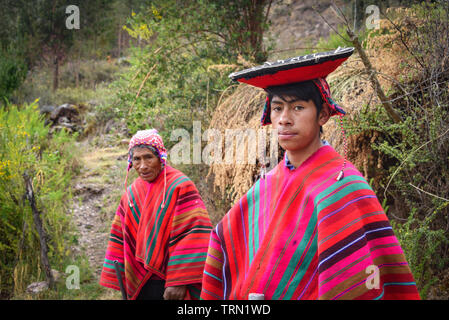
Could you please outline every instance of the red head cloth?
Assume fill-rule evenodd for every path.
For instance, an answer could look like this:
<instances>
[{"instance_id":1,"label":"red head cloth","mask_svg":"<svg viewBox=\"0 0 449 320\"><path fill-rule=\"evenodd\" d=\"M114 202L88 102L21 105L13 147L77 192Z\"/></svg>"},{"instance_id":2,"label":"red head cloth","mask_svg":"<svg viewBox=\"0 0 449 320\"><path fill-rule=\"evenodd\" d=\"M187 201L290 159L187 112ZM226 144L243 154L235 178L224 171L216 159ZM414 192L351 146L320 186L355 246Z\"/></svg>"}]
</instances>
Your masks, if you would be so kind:
<instances>
[{"instance_id":1,"label":"red head cloth","mask_svg":"<svg viewBox=\"0 0 449 320\"><path fill-rule=\"evenodd\" d=\"M136 133L131 139L129 144L128 153L128 172L132 165L131 153L130 152L133 147L140 145L150 146L155 148L158 152L159 157L163 168L165 167L167 160L167 152L165 148L161 137L156 129L150 129L148 130L141 130Z\"/></svg>"},{"instance_id":2,"label":"red head cloth","mask_svg":"<svg viewBox=\"0 0 449 320\"><path fill-rule=\"evenodd\" d=\"M131 139L129 144L128 153L128 161L127 174L125 180L125 189L127 185L128 175L130 170L132 166L131 149L136 146L142 145L155 148L157 150L158 154L164 173L164 183L163 200L161 206L163 209L165 205L166 176L167 152L165 148L161 137L156 129L151 129L147 130L141 130L136 133Z\"/></svg>"}]
</instances>

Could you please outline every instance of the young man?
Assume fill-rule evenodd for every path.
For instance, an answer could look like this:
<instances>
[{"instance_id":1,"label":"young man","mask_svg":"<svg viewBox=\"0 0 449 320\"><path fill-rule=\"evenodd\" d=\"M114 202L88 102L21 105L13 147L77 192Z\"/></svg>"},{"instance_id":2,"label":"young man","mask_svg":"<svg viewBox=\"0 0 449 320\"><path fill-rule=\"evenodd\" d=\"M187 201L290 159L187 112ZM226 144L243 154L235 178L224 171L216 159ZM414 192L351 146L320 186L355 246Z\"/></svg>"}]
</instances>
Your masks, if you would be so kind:
<instances>
[{"instance_id":1,"label":"young man","mask_svg":"<svg viewBox=\"0 0 449 320\"><path fill-rule=\"evenodd\" d=\"M284 160L259 180L254 185L225 216L214 229L211 235L203 279L201 299L248 299L251 294L263 294L266 299L420 299L415 283L401 248L376 196L360 172L329 145L319 139L321 128L332 115L343 115L344 111L332 99L325 77L351 55L354 49L345 49L311 56L300 57L243 71L230 76L239 81L264 88L268 94L267 101L262 118L262 125L271 124L278 132L278 143L286 150Z\"/></svg>"}]
</instances>

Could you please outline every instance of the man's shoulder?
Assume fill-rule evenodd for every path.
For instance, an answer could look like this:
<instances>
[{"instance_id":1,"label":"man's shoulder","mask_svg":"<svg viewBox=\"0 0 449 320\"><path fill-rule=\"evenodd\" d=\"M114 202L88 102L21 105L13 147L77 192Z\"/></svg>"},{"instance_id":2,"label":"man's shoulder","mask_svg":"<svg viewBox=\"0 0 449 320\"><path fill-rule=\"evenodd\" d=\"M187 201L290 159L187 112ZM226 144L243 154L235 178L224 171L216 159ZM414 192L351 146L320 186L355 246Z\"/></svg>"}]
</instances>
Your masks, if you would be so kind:
<instances>
[{"instance_id":1,"label":"man's shoulder","mask_svg":"<svg viewBox=\"0 0 449 320\"><path fill-rule=\"evenodd\" d=\"M363 197L367 201L378 201L377 197L373 189L365 178L352 164L348 163L344 171L343 176L340 180L333 178L326 184L319 188L314 198L315 204L322 208L332 203L338 203L352 201L357 198Z\"/></svg>"},{"instance_id":2,"label":"man's shoulder","mask_svg":"<svg viewBox=\"0 0 449 320\"><path fill-rule=\"evenodd\" d=\"M181 171L177 169L170 166L167 166L167 179L173 186L175 188L196 187L195 184L191 178L187 175Z\"/></svg>"}]
</instances>

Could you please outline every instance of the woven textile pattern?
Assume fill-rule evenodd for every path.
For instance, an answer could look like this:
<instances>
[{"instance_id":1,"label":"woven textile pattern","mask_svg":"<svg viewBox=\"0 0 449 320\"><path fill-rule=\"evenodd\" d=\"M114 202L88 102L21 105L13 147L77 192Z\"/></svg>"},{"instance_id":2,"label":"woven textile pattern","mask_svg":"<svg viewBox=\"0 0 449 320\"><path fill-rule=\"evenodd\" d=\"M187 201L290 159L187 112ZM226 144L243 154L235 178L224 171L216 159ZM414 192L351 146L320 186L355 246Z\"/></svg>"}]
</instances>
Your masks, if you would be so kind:
<instances>
[{"instance_id":1,"label":"woven textile pattern","mask_svg":"<svg viewBox=\"0 0 449 320\"><path fill-rule=\"evenodd\" d=\"M206 208L193 182L179 171L166 165L166 205L161 208L164 186L164 178L162 173L150 184L138 177L122 197L113 222L100 281L101 285L118 290L120 290L114 267L114 260L118 260L127 293L129 299L135 299L146 281L154 274L166 281L166 286L188 285L188 293L185 299L192 299L199 298L203 269L206 256L209 238L212 227Z\"/></svg>"},{"instance_id":2,"label":"woven textile pattern","mask_svg":"<svg viewBox=\"0 0 449 320\"><path fill-rule=\"evenodd\" d=\"M289 170L282 161L263 179L257 181L244 197L232 208L212 231L204 273L201 299L232 299L247 300L250 293L263 293L267 299L419 299L416 285L402 250L375 194L358 170L349 162L345 168L344 179L336 180L344 160L331 146L323 146L295 170Z\"/></svg>"}]
</instances>

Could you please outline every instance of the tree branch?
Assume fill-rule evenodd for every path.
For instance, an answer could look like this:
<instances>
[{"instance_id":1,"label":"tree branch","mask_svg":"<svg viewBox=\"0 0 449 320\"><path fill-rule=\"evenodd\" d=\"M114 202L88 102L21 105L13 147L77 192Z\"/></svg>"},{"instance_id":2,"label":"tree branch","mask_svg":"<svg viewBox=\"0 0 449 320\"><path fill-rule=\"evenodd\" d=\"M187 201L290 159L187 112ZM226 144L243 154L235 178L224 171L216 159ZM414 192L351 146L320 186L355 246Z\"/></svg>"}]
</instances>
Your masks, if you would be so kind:
<instances>
[{"instance_id":1,"label":"tree branch","mask_svg":"<svg viewBox=\"0 0 449 320\"><path fill-rule=\"evenodd\" d=\"M32 210L34 222L39 235L40 244L41 262L44 268L46 275L49 288L53 288L54 284L54 279L52 274L50 265L48 257L48 247L47 243L46 234L41 217L36 205L31 179L26 172L23 175L26 191L25 196L29 202Z\"/></svg>"},{"instance_id":2,"label":"tree branch","mask_svg":"<svg viewBox=\"0 0 449 320\"><path fill-rule=\"evenodd\" d=\"M381 86L376 75L376 73L369 59L366 54L365 50L363 49L357 36L355 36L353 32L348 27L347 32L351 39L352 44L353 44L360 56L367 72L369 76L371 82L378 96L382 103L382 104L390 118L396 123L398 123L402 121L401 117L394 109L392 105L389 101L381 87Z\"/></svg>"}]
</instances>

